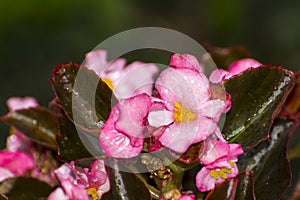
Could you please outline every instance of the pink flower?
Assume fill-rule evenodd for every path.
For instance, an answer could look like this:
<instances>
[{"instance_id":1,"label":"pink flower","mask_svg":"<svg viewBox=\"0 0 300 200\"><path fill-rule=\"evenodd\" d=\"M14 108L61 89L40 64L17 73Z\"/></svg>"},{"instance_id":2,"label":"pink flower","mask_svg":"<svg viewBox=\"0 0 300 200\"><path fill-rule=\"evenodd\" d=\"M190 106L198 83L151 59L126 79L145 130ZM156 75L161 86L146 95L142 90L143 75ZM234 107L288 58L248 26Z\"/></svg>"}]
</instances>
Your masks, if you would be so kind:
<instances>
[{"instance_id":1,"label":"pink flower","mask_svg":"<svg viewBox=\"0 0 300 200\"><path fill-rule=\"evenodd\" d=\"M231 64L227 70L229 72L233 75L236 75L241 73L246 70L250 68L256 68L261 66L262 64L256 60L251 58L246 58L235 61Z\"/></svg>"},{"instance_id":2,"label":"pink flower","mask_svg":"<svg viewBox=\"0 0 300 200\"><path fill-rule=\"evenodd\" d=\"M106 155L111 157L118 158L128 158L133 157L139 154L142 150L145 136L144 133L145 127L148 125L146 120L150 109L152 104L151 99L148 95L144 94L139 94L139 95L132 97L128 99L121 100L116 106L112 108L109 118L105 123L101 130L100 137L99 139L101 148Z\"/></svg>"},{"instance_id":3,"label":"pink flower","mask_svg":"<svg viewBox=\"0 0 300 200\"><path fill-rule=\"evenodd\" d=\"M52 157L51 153L43 151L37 150L35 143L32 142L31 139L26 136L18 130L12 127L13 133L7 139L6 151L12 153L19 154L23 154L30 158L30 162L29 160L28 163L33 163L34 166L30 168L30 176L46 182L53 186L58 182L54 173L57 164ZM13 97L7 100L7 105L10 112L15 112L21 109L26 109L39 106L38 102L34 98L30 97L26 97L22 98L18 97ZM17 163L14 163L15 167L18 167ZM15 176L21 175L17 173L13 175ZM23 166L26 167L26 165Z\"/></svg>"},{"instance_id":4,"label":"pink flower","mask_svg":"<svg viewBox=\"0 0 300 200\"><path fill-rule=\"evenodd\" d=\"M236 177L238 173L238 169L235 163L237 162L239 155L243 154L243 150L240 144L229 144L222 140L218 140L213 136L207 139L204 143L204 148L202 152L199 156L199 161L205 166L197 173L196 178L196 185L200 192L204 192L213 189L217 183L220 183L230 178Z\"/></svg>"},{"instance_id":5,"label":"pink flower","mask_svg":"<svg viewBox=\"0 0 300 200\"><path fill-rule=\"evenodd\" d=\"M13 112L17 110L24 109L28 108L35 107L39 106L38 102L32 97L26 97L22 98L18 97L12 97L7 100L7 105L9 109L10 112Z\"/></svg>"},{"instance_id":6,"label":"pink flower","mask_svg":"<svg viewBox=\"0 0 300 200\"><path fill-rule=\"evenodd\" d=\"M166 110L152 111L149 114L148 119L150 126L159 127L166 126L165 130L158 139L162 145L181 153L185 152L191 144L197 143L202 141L215 131L217 127L217 123L221 114L225 109L223 100L211 100L211 94L209 82L203 73L194 70L186 69L180 66L176 68L168 68L161 73L156 82L155 87L166 106Z\"/></svg>"},{"instance_id":7,"label":"pink flower","mask_svg":"<svg viewBox=\"0 0 300 200\"><path fill-rule=\"evenodd\" d=\"M203 74L203 68L199 63L197 59L192 55L188 54L181 54L183 55L177 54L173 54L175 55L172 55L169 66L174 67L172 68L188 69L193 70L197 72L202 72Z\"/></svg>"},{"instance_id":8,"label":"pink flower","mask_svg":"<svg viewBox=\"0 0 300 200\"><path fill-rule=\"evenodd\" d=\"M143 93L150 95L152 94L152 87L154 82L153 77L158 71L158 68L153 64L148 64L140 62L134 62L125 67L126 62L125 59L120 58L115 60L111 62L107 62L107 52L103 50L97 50L91 52L86 55L86 67L94 71L102 80L108 84L118 99L123 99L128 98L135 95Z\"/></svg>"},{"instance_id":9,"label":"pink flower","mask_svg":"<svg viewBox=\"0 0 300 200\"><path fill-rule=\"evenodd\" d=\"M181 196L178 200L195 200L195 195L193 194L185 194Z\"/></svg>"},{"instance_id":10,"label":"pink flower","mask_svg":"<svg viewBox=\"0 0 300 200\"><path fill-rule=\"evenodd\" d=\"M221 69L217 69L212 72L209 78L209 80L213 83L219 83L232 77L232 76L237 75L245 71L250 68L256 68L261 66L262 64L256 60L249 58L243 58L245 59L241 59L232 63L227 70Z\"/></svg>"},{"instance_id":11,"label":"pink flower","mask_svg":"<svg viewBox=\"0 0 300 200\"><path fill-rule=\"evenodd\" d=\"M0 181L3 181L4 179L13 177L17 176L21 176L25 175L27 171L33 169L34 167L34 162L32 157L26 153L18 152L0 151Z\"/></svg>"},{"instance_id":12,"label":"pink flower","mask_svg":"<svg viewBox=\"0 0 300 200\"><path fill-rule=\"evenodd\" d=\"M92 199L101 199L103 194L110 190L110 185L105 168L103 160L96 160L92 165L90 171L87 167L83 169L79 167L75 167L74 161L69 164L64 164L59 168L55 171L57 176L61 183L62 187L57 189L53 192L52 192L48 198L49 200L64 199L71 199L69 200L75 199L88 200L90 195Z\"/></svg>"}]
</instances>

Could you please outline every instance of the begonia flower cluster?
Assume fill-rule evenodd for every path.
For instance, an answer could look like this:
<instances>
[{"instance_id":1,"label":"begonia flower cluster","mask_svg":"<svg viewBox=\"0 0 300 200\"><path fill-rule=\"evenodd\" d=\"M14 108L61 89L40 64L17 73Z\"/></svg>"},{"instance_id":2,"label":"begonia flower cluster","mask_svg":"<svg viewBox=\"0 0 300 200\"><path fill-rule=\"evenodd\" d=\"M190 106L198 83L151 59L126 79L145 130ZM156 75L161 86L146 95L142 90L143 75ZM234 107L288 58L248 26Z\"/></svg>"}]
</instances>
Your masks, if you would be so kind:
<instances>
[{"instance_id":1,"label":"begonia flower cluster","mask_svg":"<svg viewBox=\"0 0 300 200\"><path fill-rule=\"evenodd\" d=\"M144 149L145 143L147 138L154 140L155 146L147 145L149 152L167 148L177 153L184 154L192 144L203 143L203 147L199 155L198 160L203 166L196 176L196 186L202 192L212 190L216 184L238 175L238 169L236 164L239 155L244 154L240 144L230 144L224 139L218 126L219 118L230 110L231 103L230 94L224 92L225 97L216 98L212 97L213 90L212 85L217 84L252 67L258 67L260 63L252 59L242 59L232 64L227 71L219 69L212 72L209 79L205 76L203 68L194 56L187 54L173 54L168 69L162 70L155 82L153 77L158 70L153 64L134 63L123 69L124 63L122 59L118 59L108 64L105 52L101 51L97 51L87 54L86 65L107 82L120 101L112 109L110 115L101 130L99 139L101 148L108 157L117 158L131 158L139 155ZM121 91L126 91L126 95L119 95ZM121 83L122 80L128 80L128 86L126 81ZM112 77L113 73L118 75Z\"/></svg>"}]
</instances>

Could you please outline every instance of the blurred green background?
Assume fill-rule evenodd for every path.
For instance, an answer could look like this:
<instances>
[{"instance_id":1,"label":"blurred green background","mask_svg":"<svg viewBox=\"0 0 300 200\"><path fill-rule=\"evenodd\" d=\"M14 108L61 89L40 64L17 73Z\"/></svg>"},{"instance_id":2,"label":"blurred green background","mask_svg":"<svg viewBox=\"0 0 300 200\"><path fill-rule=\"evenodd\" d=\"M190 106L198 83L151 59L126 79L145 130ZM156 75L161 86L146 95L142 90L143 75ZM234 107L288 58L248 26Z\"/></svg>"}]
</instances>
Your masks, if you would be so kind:
<instances>
[{"instance_id":1,"label":"blurred green background","mask_svg":"<svg viewBox=\"0 0 300 200\"><path fill-rule=\"evenodd\" d=\"M48 80L55 65L74 61L80 63L84 60L84 55L98 44L107 38L122 31L133 28L147 26L156 26L174 29L190 36L200 43L208 42L213 45L222 46L243 45L249 49L253 57L264 63L275 65L281 65L294 70L299 70L300 60L300 26L299 22L300 16L300 1L291 1L284 3L278 0L268 1L248 0L250 1L232 0L191 0L187 1L163 0L144 1L140 0L93 0L89 1L69 0L25 0L1 0L0 7L0 58L1 62L0 85L0 115L7 113L6 99L12 96L35 96L41 104L46 105L54 97ZM0 130L2 139L0 145L2 146L9 129L1 123Z\"/></svg>"}]
</instances>

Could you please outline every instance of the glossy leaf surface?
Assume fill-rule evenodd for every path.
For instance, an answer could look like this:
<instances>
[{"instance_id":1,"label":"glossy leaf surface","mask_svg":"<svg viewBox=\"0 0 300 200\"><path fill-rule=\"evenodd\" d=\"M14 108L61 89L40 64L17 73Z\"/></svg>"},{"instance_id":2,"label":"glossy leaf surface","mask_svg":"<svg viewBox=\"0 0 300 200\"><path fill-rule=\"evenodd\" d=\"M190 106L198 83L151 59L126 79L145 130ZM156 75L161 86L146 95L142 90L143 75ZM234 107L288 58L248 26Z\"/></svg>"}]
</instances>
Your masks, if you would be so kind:
<instances>
[{"instance_id":1,"label":"glossy leaf surface","mask_svg":"<svg viewBox=\"0 0 300 200\"><path fill-rule=\"evenodd\" d=\"M74 121L83 129L87 130L91 132L98 132L102 125L108 117L111 109L111 105L115 98L114 98L110 89L94 72L89 70L74 63L71 63L66 65L60 65L55 68L51 79L52 87L60 104L65 111L70 120Z\"/></svg>"},{"instance_id":2,"label":"glossy leaf surface","mask_svg":"<svg viewBox=\"0 0 300 200\"><path fill-rule=\"evenodd\" d=\"M271 67L266 66L249 70L239 75L232 78L225 82L226 91L231 94L232 100L232 109L227 113L225 123L222 132L228 141L242 144L243 148L247 149L251 148L268 137L268 133L273 120L277 115L283 103L291 89L293 84L293 73L287 70L282 69L278 67Z\"/></svg>"},{"instance_id":3,"label":"glossy leaf surface","mask_svg":"<svg viewBox=\"0 0 300 200\"><path fill-rule=\"evenodd\" d=\"M238 164L240 170L251 170L254 178L254 182L255 192L257 199L278 199L286 189L289 185L291 180L291 175L289 162L286 157L286 153L289 136L290 131L294 129L294 123L291 121L281 120L277 120L273 125L269 140L263 142L256 147L250 150L246 151L244 155L240 156Z\"/></svg>"},{"instance_id":4,"label":"glossy leaf surface","mask_svg":"<svg viewBox=\"0 0 300 200\"><path fill-rule=\"evenodd\" d=\"M112 200L110 199L119 200L142 200L140 199L146 200L150 200L151 198L150 192L148 190L144 183L132 173L129 173L121 171L118 165L117 160L113 166L113 169L111 168L108 170L111 183L111 191L103 196L102 198L105 200Z\"/></svg>"},{"instance_id":5,"label":"glossy leaf surface","mask_svg":"<svg viewBox=\"0 0 300 200\"><path fill-rule=\"evenodd\" d=\"M42 198L42 197L46 197L50 194L52 190L51 186L44 182L32 178L18 177L19 178L14 178L6 180L5 181L0 183L0 193L5 195L7 197L12 200L38 200Z\"/></svg>"},{"instance_id":6,"label":"glossy leaf surface","mask_svg":"<svg viewBox=\"0 0 300 200\"><path fill-rule=\"evenodd\" d=\"M19 110L9 113L0 119L9 125L13 126L19 130L27 136L33 140L43 145L51 148L56 149L55 135L57 134L57 118L53 115L51 111L46 108L40 107L35 107L37 108L32 108Z\"/></svg>"}]
</instances>

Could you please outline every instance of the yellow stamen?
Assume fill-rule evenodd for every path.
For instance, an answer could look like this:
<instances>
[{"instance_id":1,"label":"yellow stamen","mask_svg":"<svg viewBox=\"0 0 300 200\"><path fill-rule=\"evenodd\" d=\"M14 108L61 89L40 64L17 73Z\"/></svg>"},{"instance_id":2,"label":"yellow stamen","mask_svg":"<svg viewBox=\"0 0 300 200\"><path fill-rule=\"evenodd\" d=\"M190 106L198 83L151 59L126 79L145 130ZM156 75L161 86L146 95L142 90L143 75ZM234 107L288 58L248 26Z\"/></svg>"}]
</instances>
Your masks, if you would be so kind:
<instances>
[{"instance_id":1,"label":"yellow stamen","mask_svg":"<svg viewBox=\"0 0 300 200\"><path fill-rule=\"evenodd\" d=\"M210 172L210 176L216 180L220 179L219 178L219 177L225 179L227 178L227 174L231 174L232 173L232 169L228 168L220 168L222 169L212 170ZM228 161L232 167L234 167L234 163L232 161Z\"/></svg>"},{"instance_id":2,"label":"yellow stamen","mask_svg":"<svg viewBox=\"0 0 300 200\"><path fill-rule=\"evenodd\" d=\"M230 168L224 168L220 171L222 171L226 173L230 173L228 174L232 173L232 170Z\"/></svg>"},{"instance_id":3,"label":"yellow stamen","mask_svg":"<svg viewBox=\"0 0 300 200\"><path fill-rule=\"evenodd\" d=\"M196 119L196 114L194 113L190 110L184 107L184 106L183 102L178 103L180 102L175 101L174 103L175 109L175 113L174 111L173 117L176 122L185 122L187 121Z\"/></svg>"},{"instance_id":4,"label":"yellow stamen","mask_svg":"<svg viewBox=\"0 0 300 200\"><path fill-rule=\"evenodd\" d=\"M93 188L88 188L87 191L88 195L92 196L91 197L91 200L98 200L98 196L97 189Z\"/></svg>"},{"instance_id":5,"label":"yellow stamen","mask_svg":"<svg viewBox=\"0 0 300 200\"><path fill-rule=\"evenodd\" d=\"M233 163L230 159L229 163L231 167L234 167L235 166L234 161Z\"/></svg>"},{"instance_id":6,"label":"yellow stamen","mask_svg":"<svg viewBox=\"0 0 300 200\"><path fill-rule=\"evenodd\" d=\"M228 178L227 177L226 173L222 170L224 170L224 168L219 171L219 176L224 179Z\"/></svg>"},{"instance_id":7,"label":"yellow stamen","mask_svg":"<svg viewBox=\"0 0 300 200\"><path fill-rule=\"evenodd\" d=\"M215 170L211 170L210 172L210 176L216 179L217 180L218 180L219 174L219 172Z\"/></svg>"},{"instance_id":8,"label":"yellow stamen","mask_svg":"<svg viewBox=\"0 0 300 200\"><path fill-rule=\"evenodd\" d=\"M106 83L109 88L113 91L114 89L113 84L111 80L107 78L102 78L102 81Z\"/></svg>"}]
</instances>

